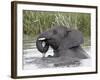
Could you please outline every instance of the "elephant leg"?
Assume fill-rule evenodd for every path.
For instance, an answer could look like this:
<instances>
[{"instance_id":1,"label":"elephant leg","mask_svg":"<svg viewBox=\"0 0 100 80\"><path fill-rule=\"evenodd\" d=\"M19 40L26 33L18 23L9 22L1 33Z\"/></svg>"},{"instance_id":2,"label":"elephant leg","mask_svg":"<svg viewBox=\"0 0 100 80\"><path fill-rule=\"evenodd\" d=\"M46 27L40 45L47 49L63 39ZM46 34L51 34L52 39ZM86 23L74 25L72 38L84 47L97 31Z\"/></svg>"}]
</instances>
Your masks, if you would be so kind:
<instances>
[{"instance_id":1,"label":"elephant leg","mask_svg":"<svg viewBox=\"0 0 100 80\"><path fill-rule=\"evenodd\" d=\"M80 58L81 59L85 59L89 58L89 55L83 50L81 46L75 46L77 47L70 48L74 53L76 57Z\"/></svg>"}]
</instances>

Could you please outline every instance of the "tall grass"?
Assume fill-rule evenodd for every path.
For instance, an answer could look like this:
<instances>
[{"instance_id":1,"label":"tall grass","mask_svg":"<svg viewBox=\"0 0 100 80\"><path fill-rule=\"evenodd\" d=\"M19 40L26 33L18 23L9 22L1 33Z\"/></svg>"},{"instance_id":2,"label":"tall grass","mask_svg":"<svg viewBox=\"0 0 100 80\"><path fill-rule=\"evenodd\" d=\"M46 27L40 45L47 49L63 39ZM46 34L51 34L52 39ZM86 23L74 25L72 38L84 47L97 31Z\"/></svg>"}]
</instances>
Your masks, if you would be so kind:
<instances>
[{"instance_id":1,"label":"tall grass","mask_svg":"<svg viewBox=\"0 0 100 80\"><path fill-rule=\"evenodd\" d=\"M28 35L34 37L46 30L50 29L51 28L56 25L61 25L65 26L69 28L76 29L80 30L83 34L85 39L90 39L90 32L91 28L90 30L91 24L90 26L91 22L90 24L91 20L91 15L88 13L78 13L72 12L74 13L70 12L51 12L35 11L27 10L23 10L23 31L25 35Z\"/></svg>"},{"instance_id":2,"label":"tall grass","mask_svg":"<svg viewBox=\"0 0 100 80\"><path fill-rule=\"evenodd\" d=\"M72 28L78 29L83 32L84 36L88 36L89 38L90 34L90 14L86 13L73 13L69 12L71 13L65 12L46 12L32 11L24 10L23 13L23 26L24 34L25 34L29 35L34 36L50 28L55 25L61 25Z\"/></svg>"}]
</instances>

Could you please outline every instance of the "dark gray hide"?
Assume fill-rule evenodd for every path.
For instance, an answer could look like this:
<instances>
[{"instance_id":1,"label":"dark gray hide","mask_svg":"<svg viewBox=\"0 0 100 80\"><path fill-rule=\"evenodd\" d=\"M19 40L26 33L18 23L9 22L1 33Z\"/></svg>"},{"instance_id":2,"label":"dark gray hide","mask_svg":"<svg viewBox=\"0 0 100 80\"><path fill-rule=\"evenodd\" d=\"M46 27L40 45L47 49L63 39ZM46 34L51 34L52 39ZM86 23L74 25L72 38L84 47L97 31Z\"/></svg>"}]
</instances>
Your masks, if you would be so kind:
<instances>
[{"instance_id":1,"label":"dark gray hide","mask_svg":"<svg viewBox=\"0 0 100 80\"><path fill-rule=\"evenodd\" d=\"M42 33L42 35L41 33L37 39L36 44L38 50L42 53L46 53L48 50L50 45L54 51L54 56L52 57L65 57L65 56L69 57L67 56L72 57L76 57L82 59L88 58L88 56L85 51L81 48L80 44L82 44L84 42L82 33L80 31L67 28L62 26L57 26L59 27L54 27L51 29ZM43 48L42 43L43 42L45 42L45 46Z\"/></svg>"}]
</instances>

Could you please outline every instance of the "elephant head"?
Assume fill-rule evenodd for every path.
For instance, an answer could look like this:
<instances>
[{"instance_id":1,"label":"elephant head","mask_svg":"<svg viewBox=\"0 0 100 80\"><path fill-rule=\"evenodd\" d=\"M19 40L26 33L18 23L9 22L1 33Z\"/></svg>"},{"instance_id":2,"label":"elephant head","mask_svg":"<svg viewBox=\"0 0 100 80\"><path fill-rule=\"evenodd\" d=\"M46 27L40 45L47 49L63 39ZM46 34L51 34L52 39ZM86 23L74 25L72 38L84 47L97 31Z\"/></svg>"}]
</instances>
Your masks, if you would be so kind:
<instances>
[{"instance_id":1,"label":"elephant head","mask_svg":"<svg viewBox=\"0 0 100 80\"><path fill-rule=\"evenodd\" d=\"M83 43L83 36L81 32L77 30L72 30L66 27L62 26L59 26L55 27L51 28L53 29L49 29L49 30L44 32L38 36L36 43L37 48L40 52L45 53L48 51L50 45L52 47L54 51L58 51L62 49L68 49L73 47L78 46ZM44 42L44 47L43 45Z\"/></svg>"}]
</instances>

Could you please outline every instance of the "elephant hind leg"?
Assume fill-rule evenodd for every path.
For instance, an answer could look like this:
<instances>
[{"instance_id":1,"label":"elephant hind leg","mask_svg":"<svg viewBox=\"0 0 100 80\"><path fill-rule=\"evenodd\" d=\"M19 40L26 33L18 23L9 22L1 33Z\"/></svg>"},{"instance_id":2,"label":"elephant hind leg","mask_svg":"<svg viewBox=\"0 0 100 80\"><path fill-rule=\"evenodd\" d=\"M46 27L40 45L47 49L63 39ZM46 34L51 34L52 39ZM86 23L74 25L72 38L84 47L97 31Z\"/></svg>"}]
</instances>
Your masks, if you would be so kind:
<instances>
[{"instance_id":1,"label":"elephant hind leg","mask_svg":"<svg viewBox=\"0 0 100 80\"><path fill-rule=\"evenodd\" d=\"M60 54L58 55L64 59L65 57L65 59L69 57L72 58L85 59L86 59L90 58L88 54L80 47L82 46L77 46L69 49L63 50L61 50L57 53L55 54Z\"/></svg>"},{"instance_id":2,"label":"elephant hind leg","mask_svg":"<svg viewBox=\"0 0 100 80\"><path fill-rule=\"evenodd\" d=\"M85 59L90 58L88 54L80 47L82 46L76 46L78 47L74 47L70 49L74 52L75 56L81 59Z\"/></svg>"}]
</instances>

